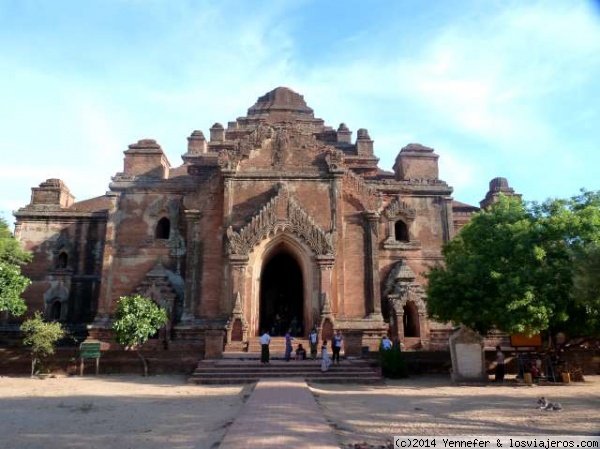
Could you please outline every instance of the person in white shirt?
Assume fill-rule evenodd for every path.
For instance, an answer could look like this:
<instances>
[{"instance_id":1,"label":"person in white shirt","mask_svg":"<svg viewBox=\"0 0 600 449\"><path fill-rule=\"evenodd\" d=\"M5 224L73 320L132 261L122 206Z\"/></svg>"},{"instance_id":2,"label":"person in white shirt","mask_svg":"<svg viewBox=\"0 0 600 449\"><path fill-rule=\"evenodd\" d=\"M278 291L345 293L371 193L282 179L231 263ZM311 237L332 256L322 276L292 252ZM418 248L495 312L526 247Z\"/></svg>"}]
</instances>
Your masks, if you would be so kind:
<instances>
[{"instance_id":1,"label":"person in white shirt","mask_svg":"<svg viewBox=\"0 0 600 449\"><path fill-rule=\"evenodd\" d=\"M331 363L331 362L330 358L328 354L327 344L327 340L323 340L323 343L321 348L322 350L322 354L321 371L324 372L328 371L330 367Z\"/></svg>"},{"instance_id":2,"label":"person in white shirt","mask_svg":"<svg viewBox=\"0 0 600 449\"><path fill-rule=\"evenodd\" d=\"M313 329L309 335L309 340L311 357L313 360L317 358L318 348L318 333L316 328L313 328Z\"/></svg>"},{"instance_id":3,"label":"person in white shirt","mask_svg":"<svg viewBox=\"0 0 600 449\"><path fill-rule=\"evenodd\" d=\"M261 345L261 363L264 364L269 364L270 353L269 352L270 336L268 332L266 330L260 338L259 341Z\"/></svg>"}]
</instances>

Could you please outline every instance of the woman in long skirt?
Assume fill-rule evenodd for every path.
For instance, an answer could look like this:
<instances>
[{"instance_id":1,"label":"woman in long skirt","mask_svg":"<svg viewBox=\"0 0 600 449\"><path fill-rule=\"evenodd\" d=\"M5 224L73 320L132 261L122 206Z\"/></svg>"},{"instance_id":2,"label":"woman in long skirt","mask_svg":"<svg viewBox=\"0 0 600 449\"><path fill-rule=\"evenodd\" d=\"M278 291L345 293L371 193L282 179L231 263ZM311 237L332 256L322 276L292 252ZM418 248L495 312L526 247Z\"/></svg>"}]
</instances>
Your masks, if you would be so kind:
<instances>
[{"instance_id":1,"label":"woman in long skirt","mask_svg":"<svg viewBox=\"0 0 600 449\"><path fill-rule=\"evenodd\" d=\"M322 350L322 356L321 371L324 372L328 371L330 366L331 362L329 355L328 356L327 341L325 340L323 341Z\"/></svg>"}]
</instances>

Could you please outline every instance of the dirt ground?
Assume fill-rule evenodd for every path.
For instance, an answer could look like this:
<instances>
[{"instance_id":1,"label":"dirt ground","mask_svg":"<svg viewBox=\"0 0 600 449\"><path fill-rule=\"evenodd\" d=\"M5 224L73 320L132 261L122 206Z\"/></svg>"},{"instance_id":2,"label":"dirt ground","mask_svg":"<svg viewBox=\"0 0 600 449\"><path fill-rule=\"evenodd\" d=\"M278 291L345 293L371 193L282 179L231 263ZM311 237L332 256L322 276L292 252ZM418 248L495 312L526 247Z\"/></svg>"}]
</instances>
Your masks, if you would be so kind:
<instances>
[{"instance_id":1,"label":"dirt ground","mask_svg":"<svg viewBox=\"0 0 600 449\"><path fill-rule=\"evenodd\" d=\"M204 386L188 385L184 376L158 376L146 378L139 376L74 376L42 379L21 377L0 377L0 447L8 449L55 449L200 448L216 448L247 397L252 392L252 386ZM388 381L388 386L313 385L312 389L326 417L334 428L342 445L364 442L384 445L395 435L457 435L480 434L509 435L539 434L600 435L600 376L587 376L586 382L545 386L527 386L514 384L469 386L452 384L447 377L415 377L404 380ZM564 410L560 412L542 412L534 406L539 395L562 403Z\"/></svg>"},{"instance_id":2,"label":"dirt ground","mask_svg":"<svg viewBox=\"0 0 600 449\"><path fill-rule=\"evenodd\" d=\"M386 387L355 387L349 390L340 385L324 386L313 386L314 393L325 414L338 433L341 443L347 445L365 442L371 445L386 445L393 436L475 435L600 435L600 376L586 376L586 382L575 382L568 384L536 385L530 386L515 382L514 377L504 384L466 385L453 384L448 377L422 377L388 381ZM541 395L553 402L560 402L564 408L561 412L540 411L535 404Z\"/></svg>"},{"instance_id":3,"label":"dirt ground","mask_svg":"<svg viewBox=\"0 0 600 449\"><path fill-rule=\"evenodd\" d=\"M5 449L109 449L165 449L212 448L217 447L243 403L244 398L252 389L248 386L210 386L202 387L187 384L184 376L157 376L145 378L138 376L96 376L84 377L75 376L43 379L32 378L0 377L0 448Z\"/></svg>"}]
</instances>

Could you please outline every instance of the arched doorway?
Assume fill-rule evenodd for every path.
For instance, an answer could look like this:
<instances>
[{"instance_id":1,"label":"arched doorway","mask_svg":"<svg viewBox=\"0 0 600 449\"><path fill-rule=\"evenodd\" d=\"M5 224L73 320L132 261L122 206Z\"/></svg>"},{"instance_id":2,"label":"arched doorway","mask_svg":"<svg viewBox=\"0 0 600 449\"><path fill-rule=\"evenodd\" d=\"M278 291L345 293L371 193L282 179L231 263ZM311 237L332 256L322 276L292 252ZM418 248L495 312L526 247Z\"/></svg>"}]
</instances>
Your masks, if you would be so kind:
<instances>
[{"instance_id":1,"label":"arched doorway","mask_svg":"<svg viewBox=\"0 0 600 449\"><path fill-rule=\"evenodd\" d=\"M408 301L404 307L404 337L420 337L419 320L418 310L416 304L412 301Z\"/></svg>"},{"instance_id":2,"label":"arched doorway","mask_svg":"<svg viewBox=\"0 0 600 449\"><path fill-rule=\"evenodd\" d=\"M304 296L302 271L297 261L289 253L282 251L272 256L263 266L260 278L260 304L259 327L261 331L267 329L274 335L283 335L291 327L293 335L299 336L304 334L303 311L303 300Z\"/></svg>"}]
</instances>

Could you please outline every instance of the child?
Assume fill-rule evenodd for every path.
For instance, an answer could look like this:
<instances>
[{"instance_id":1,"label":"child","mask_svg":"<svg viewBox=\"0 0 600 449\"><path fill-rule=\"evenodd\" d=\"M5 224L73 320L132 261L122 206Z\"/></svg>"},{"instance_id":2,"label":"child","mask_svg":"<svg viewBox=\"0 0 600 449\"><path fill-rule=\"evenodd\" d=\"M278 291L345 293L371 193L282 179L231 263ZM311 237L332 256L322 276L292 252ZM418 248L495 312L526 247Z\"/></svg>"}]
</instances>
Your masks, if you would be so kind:
<instances>
[{"instance_id":1,"label":"child","mask_svg":"<svg viewBox=\"0 0 600 449\"><path fill-rule=\"evenodd\" d=\"M296 356L296 360L306 360L306 351L303 347L302 344L298 344L297 348L295 352Z\"/></svg>"}]
</instances>

